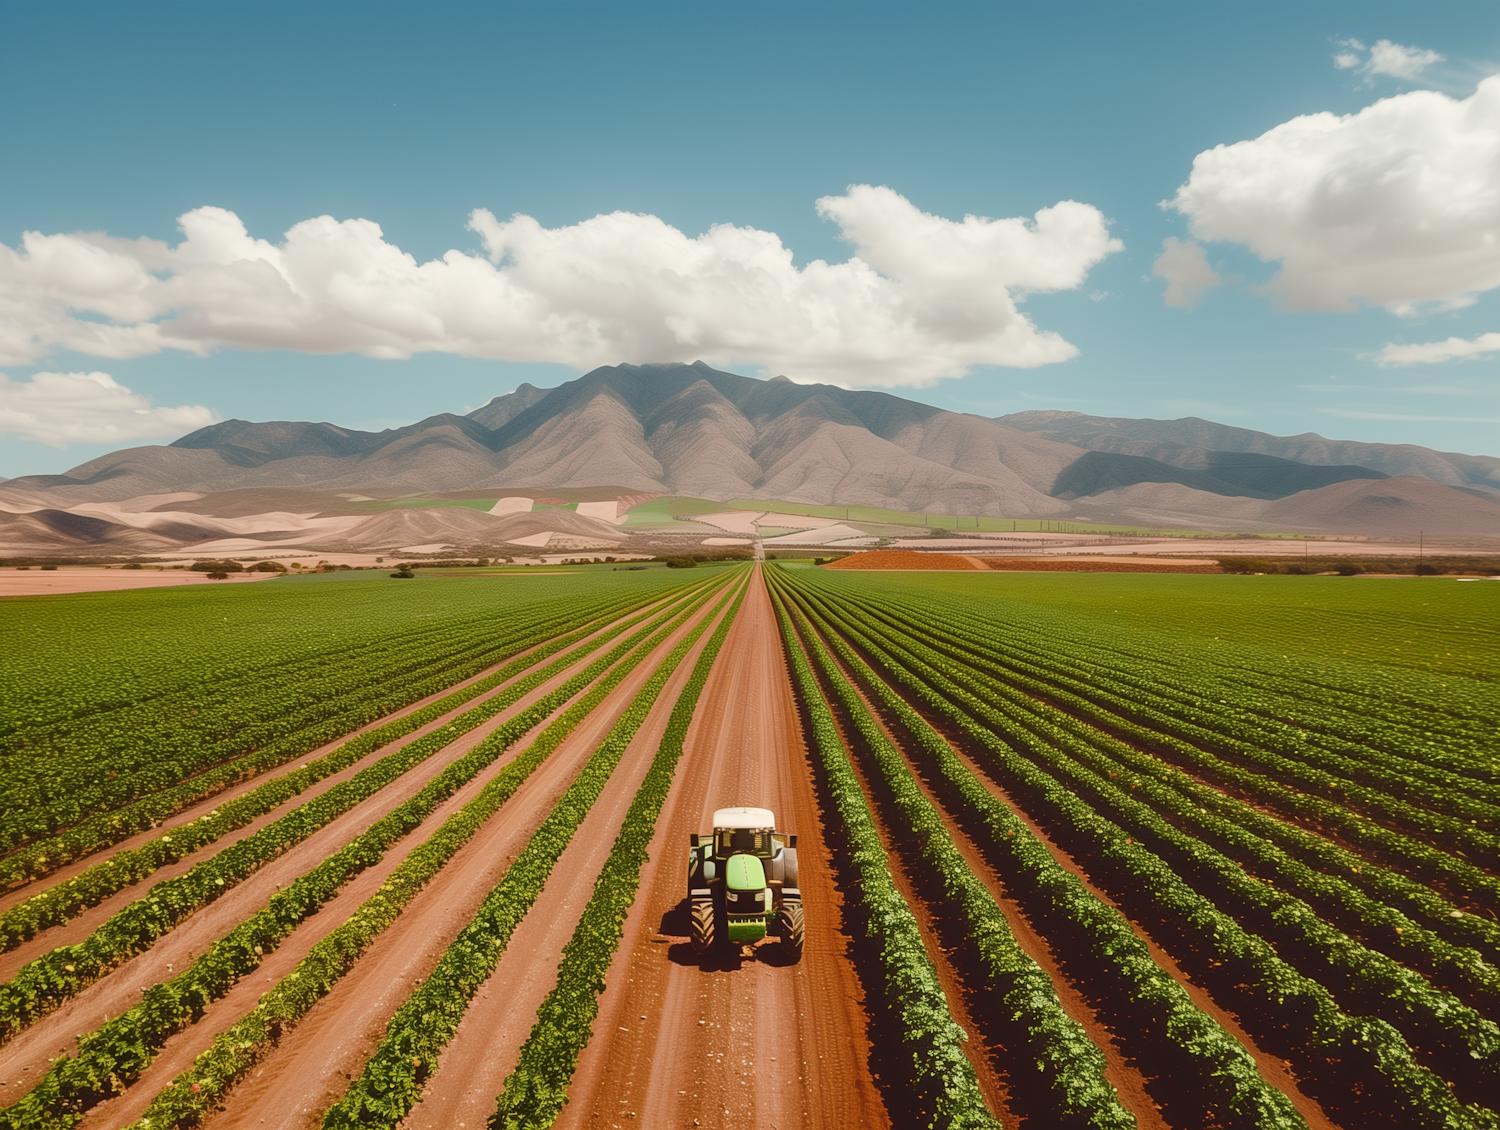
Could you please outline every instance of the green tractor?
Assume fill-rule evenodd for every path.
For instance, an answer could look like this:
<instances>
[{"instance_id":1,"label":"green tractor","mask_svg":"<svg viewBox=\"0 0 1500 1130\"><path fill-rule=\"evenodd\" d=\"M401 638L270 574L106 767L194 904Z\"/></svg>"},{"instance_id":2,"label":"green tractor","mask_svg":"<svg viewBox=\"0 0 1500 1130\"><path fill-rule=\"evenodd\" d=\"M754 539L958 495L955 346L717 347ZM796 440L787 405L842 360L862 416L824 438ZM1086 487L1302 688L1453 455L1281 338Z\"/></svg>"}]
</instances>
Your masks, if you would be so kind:
<instances>
[{"instance_id":1,"label":"green tractor","mask_svg":"<svg viewBox=\"0 0 1500 1130\"><path fill-rule=\"evenodd\" d=\"M796 836L775 832L775 815L766 808L735 807L714 812L712 833L692 835L688 871L692 947L698 954L709 954L719 939L731 944L754 943L768 936L774 923L782 944L793 962L801 958L804 940L803 908L797 877Z\"/></svg>"}]
</instances>

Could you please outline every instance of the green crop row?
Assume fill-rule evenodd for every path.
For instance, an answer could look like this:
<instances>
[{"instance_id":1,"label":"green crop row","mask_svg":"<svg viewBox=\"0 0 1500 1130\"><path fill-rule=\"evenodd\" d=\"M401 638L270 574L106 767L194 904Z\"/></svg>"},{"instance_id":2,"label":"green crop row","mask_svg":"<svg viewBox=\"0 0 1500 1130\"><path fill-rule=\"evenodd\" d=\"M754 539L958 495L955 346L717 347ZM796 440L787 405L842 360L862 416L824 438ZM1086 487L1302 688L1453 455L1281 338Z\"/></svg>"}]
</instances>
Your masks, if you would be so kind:
<instances>
[{"instance_id":1,"label":"green crop row","mask_svg":"<svg viewBox=\"0 0 1500 1130\"><path fill-rule=\"evenodd\" d=\"M1359 1009L1390 1022L1449 1076L1481 1091L1500 1082L1495 1069L1500 1058L1500 1028L1467 1006L1381 954L1375 953L1321 920L1303 901L1246 875L1240 864L1173 826L1135 798L1141 782L1130 778L1128 790L1115 783L1120 766L1103 758L1103 773L1087 769L1076 760L1094 753L1080 736L1069 732L1034 703L985 674L961 666L945 673L951 685L969 696L961 703L992 731L1004 732L1015 750L1078 797L1087 798L1094 811L1124 825L1127 833L1149 845L1200 893L1213 892L1215 904L1246 927L1276 942L1281 953L1297 955L1290 963ZM917 656L931 662L935 653L918 650L908 638L895 655L898 662ZM1185 817L1194 807L1178 797L1173 814Z\"/></svg>"},{"instance_id":2,"label":"green crop row","mask_svg":"<svg viewBox=\"0 0 1500 1130\"><path fill-rule=\"evenodd\" d=\"M306 672L278 670L240 688L216 688L217 707L202 701L172 707L166 727L144 725L137 712L98 721L108 733L62 733L32 753L11 755L7 794L0 806L0 851L46 837L0 863L0 884L30 880L91 851L149 827L186 807L267 769L275 767L422 698L470 677L517 651L566 632L580 622L645 602L639 596L604 606L584 600L542 605L453 655L461 638L451 631L429 644L403 639L381 658L360 653ZM223 734L205 732L216 725Z\"/></svg>"},{"instance_id":3,"label":"green crop row","mask_svg":"<svg viewBox=\"0 0 1500 1130\"><path fill-rule=\"evenodd\" d=\"M9 768L0 787L0 851L61 830L101 812L107 812L274 743L284 746L284 761L479 672L512 653L515 620L561 635L581 618L641 599L643 585L604 601L593 595L526 604L510 615L458 618L435 624L425 617L392 628L384 637L330 651L326 620L310 654L266 655L230 680L211 669L200 669L200 679L163 698L130 703L108 713L13 735L2 744Z\"/></svg>"},{"instance_id":4,"label":"green crop row","mask_svg":"<svg viewBox=\"0 0 1500 1130\"><path fill-rule=\"evenodd\" d=\"M1272 747L1266 725L1234 717L1232 711L1201 697L1178 714L1162 709L1158 693L1093 672L1087 680L1069 680L1063 689L1074 696L1094 700L1104 697L1159 733L1223 754L1301 792L1322 797L1492 867L1500 865L1500 843L1491 829L1500 826L1500 807L1479 797L1493 796L1493 787L1465 779L1468 793L1455 788L1454 774L1426 769L1415 775L1401 771L1402 761L1384 754L1377 764L1333 750L1327 742L1319 749L1299 750L1297 746L1309 744L1303 732L1294 729L1280 749ZM908 631L919 630L930 639L959 644L985 666L1019 667L1020 657L968 638L958 637L956 631L929 617L916 624L910 612L887 606L881 611ZM1055 684L1064 681L1050 669L1044 677ZM1044 668L1055 666L1042 657L1037 665ZM1040 673L1034 669L1024 672L1034 678Z\"/></svg>"},{"instance_id":5,"label":"green crop row","mask_svg":"<svg viewBox=\"0 0 1500 1130\"><path fill-rule=\"evenodd\" d=\"M712 616L704 616L692 631L669 653L586 763L474 917L450 945L432 972L402 1005L388 1025L384 1039L342 1099L325 1113L324 1128L395 1127L419 1100L424 1081L436 1071L441 1052L454 1035L473 996L494 971L512 935L540 893L557 862L605 786L633 736L643 724L674 670L707 628Z\"/></svg>"},{"instance_id":6,"label":"green crop row","mask_svg":"<svg viewBox=\"0 0 1500 1130\"><path fill-rule=\"evenodd\" d=\"M1195 890L1160 859L1078 798L1075 783L1055 777L1065 759L1054 747L1018 726L1015 719L990 706L990 695L962 687L952 676L962 676L962 667L910 637L876 641L847 627L843 629L877 660L884 672L965 733L1007 787L1045 812L1051 825L1130 901L1146 907L1163 922L1175 941L1215 967L1233 971L1232 984L1245 1001L1240 1014L1280 1039L1291 1032L1310 1079L1329 1072L1363 1080L1358 1099L1366 1113L1398 1111L1413 1125L1491 1127L1500 1125L1493 1112L1458 1102L1445 1082L1415 1062L1399 1031L1381 1019L1349 1016L1340 1011L1326 987L1294 970L1273 948Z\"/></svg>"},{"instance_id":7,"label":"green crop row","mask_svg":"<svg viewBox=\"0 0 1500 1130\"><path fill-rule=\"evenodd\" d=\"M1148 1037L1151 1058L1170 1073L1176 1087L1197 1095L1220 1125L1238 1130L1305 1130L1305 1124L1284 1094L1264 1081L1248 1051L1210 1016L1197 1009L1182 986L1160 967L1126 920L1068 871L1010 808L986 789L937 731L883 680L873 677L863 686L910 738L951 811L959 815L1003 877L1008 889L1031 909L1033 919L1056 933L1124 995L1130 1019ZM880 655L871 643L839 624L869 655ZM799 587L793 590L807 608L807 594Z\"/></svg>"},{"instance_id":8,"label":"green crop row","mask_svg":"<svg viewBox=\"0 0 1500 1130\"><path fill-rule=\"evenodd\" d=\"M509 747L608 670L598 686L555 721L472 800L402 862L377 894L323 941L266 996L254 1012L216 1040L191 1071L211 1086L207 1092L196 1079L166 1088L152 1106L186 1105L175 1122L154 1121L151 1110L142 1125L190 1125L210 1101L235 1081L213 1069L226 1063L253 1062L346 972L360 952L392 922L415 894L513 793L596 705L694 610L690 607L637 633L501 727L412 798L272 900L268 906L216 943L184 973L147 991L142 1003L80 1041L77 1058L60 1057L34 1090L0 1115L3 1130L35 1130L76 1124L83 1112L134 1083L169 1037L197 1020L209 1003L221 997L357 873L379 862L387 849L425 820L433 810L501 756ZM260 1026L261 1042L245 1040L244 1029Z\"/></svg>"},{"instance_id":9,"label":"green crop row","mask_svg":"<svg viewBox=\"0 0 1500 1130\"><path fill-rule=\"evenodd\" d=\"M228 834L392 742L423 727L492 690L600 628L598 617L581 627L543 643L497 671L463 689L349 741L331 753L270 781L223 805L198 820L179 826L139 847L119 853L70 880L64 881L0 915L0 952L9 951L46 928L68 921L72 916ZM644 613L601 632L589 647L595 650L649 614Z\"/></svg>"},{"instance_id":10,"label":"green crop row","mask_svg":"<svg viewBox=\"0 0 1500 1130\"><path fill-rule=\"evenodd\" d=\"M1173 842L1191 854L1197 847L1174 830L1142 831L1151 819L1139 800L1174 824L1233 853L1238 863L1226 878L1232 887L1247 882L1239 863L1310 907L1283 903L1295 921L1314 923L1320 915L1353 932L1383 953L1354 948L1331 934L1319 941L1287 939L1287 945L1320 951L1312 965L1357 972L1362 994L1375 994L1364 1007L1377 1015L1387 1008L1396 1027L1426 1011L1444 1019L1423 1022L1439 1031L1454 1023L1469 1027L1482 1047L1461 1039L1460 1070L1493 1061L1500 1044L1500 1031L1447 996L1416 985L1383 954L1391 953L1451 986L1457 995L1492 1016L1500 1014L1500 971L1471 946L1453 943L1389 905L1374 900L1348 878L1383 869L1198 784L1186 774L1092 728L1078 726L1066 715L1053 714L1051 721L1069 731L1067 738L1038 728L1038 736L1054 745L1067 744L1071 757L1092 769L1104 802L1132 812L1132 827L1139 836L1156 835L1158 843ZM1401 893L1416 913L1432 901L1425 916L1449 936L1466 929L1465 941L1478 941L1493 954L1495 924L1458 911L1441 899L1414 899L1425 888L1386 871L1383 884ZM1020 713L1046 717L1048 710L1008 684L1018 680L987 678L969 688L991 704L1006 703ZM1246 913L1272 931L1274 896L1259 883L1240 889L1253 908ZM1282 848L1276 840L1291 840L1328 865L1333 874L1320 872ZM1129 796L1105 780L1124 776L1139 792ZM1429 1003L1413 1005L1408 998L1414 992Z\"/></svg>"},{"instance_id":11,"label":"green crop row","mask_svg":"<svg viewBox=\"0 0 1500 1130\"><path fill-rule=\"evenodd\" d=\"M1487 946L1492 956L1500 944L1500 929L1482 919L1460 913L1429 890L1412 883L1392 883L1381 875L1402 872L1439 885L1494 913L1500 910L1500 880L1466 861L1320 797L1294 789L1198 747L1142 725L1123 715L1134 711L1132 698L1106 711L1088 699L1035 681L1013 666L1005 671L1006 681L1026 693L1049 702L1132 745L1156 754L1175 768L1356 847L1384 861L1388 870L1355 864L1358 884L1375 893L1398 895L1403 911L1424 917L1427 926L1464 945ZM1304 833L1297 841L1311 858L1332 859L1327 841ZM889 606L874 607L863 601L858 606L895 627L902 621ZM936 615L909 631L930 639ZM1288 838L1293 829L1269 819L1256 828L1263 836L1274 826L1288 827L1281 837ZM856 604L840 597L841 607L852 608ZM1154 761L1148 756L1139 756L1138 763ZM1313 849L1314 839L1325 846Z\"/></svg>"},{"instance_id":12,"label":"green crop row","mask_svg":"<svg viewBox=\"0 0 1500 1130\"><path fill-rule=\"evenodd\" d=\"M968 625L971 639L1006 654L1029 655L1057 674L1070 673L1086 686L1101 675L1140 693L1171 702L1187 716L1198 710L1220 708L1218 716L1247 722L1261 731L1302 740L1310 736L1334 743L1332 748L1360 749L1447 771L1472 783L1500 784L1500 763L1495 762L1488 738L1496 722L1493 690L1464 686L1469 681L1384 671L1363 665L1352 671L1325 665L1310 668L1278 650L1225 647L1220 641L1149 640L1113 622L1108 632L1059 632L1060 623L1035 623L1009 606L976 609L973 602L943 601L941 621L950 626ZM1004 616L1004 634L996 634L995 615ZM1264 679L1268 667L1275 670L1276 679Z\"/></svg>"},{"instance_id":13,"label":"green crop row","mask_svg":"<svg viewBox=\"0 0 1500 1130\"><path fill-rule=\"evenodd\" d=\"M989 991L1002 1006L989 1011L1004 1032L1004 1045L1019 1057L1035 1062L1036 1077L1015 1072L1016 1084L1041 1092L1038 1114L1054 1127L1131 1128L1137 1124L1104 1076L1105 1058L1081 1025L1064 1011L1050 978L1016 941L1005 915L953 843L942 818L916 782L901 755L875 721L860 696L834 662L802 608L791 605L793 616L831 692L850 720L879 769L884 788L905 822L902 830L916 840L926 872L938 878L944 898L963 913L965 944L973 947ZM845 664L870 683L874 674L837 637L827 636Z\"/></svg>"},{"instance_id":14,"label":"green crop row","mask_svg":"<svg viewBox=\"0 0 1500 1130\"><path fill-rule=\"evenodd\" d=\"M641 868L646 861L660 811L672 784L686 734L710 670L746 593L742 586L705 647L675 704L654 760L634 798L574 934L565 947L556 985L538 1009L538 1018L519 1053L517 1065L505 1081L489 1126L506 1130L541 1130L553 1124L567 1100L567 1093L579 1056L590 1038L606 976L621 939L624 921L637 893Z\"/></svg>"},{"instance_id":15,"label":"green crop row","mask_svg":"<svg viewBox=\"0 0 1500 1130\"><path fill-rule=\"evenodd\" d=\"M389 754L352 777L175 878L161 882L107 920L82 942L57 948L29 962L10 981L0 986L0 1043L71 998L121 962L153 945L157 938L229 890L264 865L370 797L456 739L494 716L579 658L572 655L556 661L468 711L440 729ZM647 626L590 668L594 675L653 629Z\"/></svg>"},{"instance_id":16,"label":"green crop row","mask_svg":"<svg viewBox=\"0 0 1500 1130\"><path fill-rule=\"evenodd\" d=\"M984 1103L973 1065L962 1051L967 1035L951 1017L947 1001L913 913L893 881L878 832L828 706L822 698L785 606L776 594L776 609L801 706L805 713L809 743L820 764L839 833L848 846L847 858L856 878L847 887L849 904L857 907L875 951L882 982L877 991L897 1024L902 1043L900 1057L908 1077L896 1085L911 1088L913 1106L923 1112L929 1128L998 1128L1000 1124Z\"/></svg>"}]
</instances>

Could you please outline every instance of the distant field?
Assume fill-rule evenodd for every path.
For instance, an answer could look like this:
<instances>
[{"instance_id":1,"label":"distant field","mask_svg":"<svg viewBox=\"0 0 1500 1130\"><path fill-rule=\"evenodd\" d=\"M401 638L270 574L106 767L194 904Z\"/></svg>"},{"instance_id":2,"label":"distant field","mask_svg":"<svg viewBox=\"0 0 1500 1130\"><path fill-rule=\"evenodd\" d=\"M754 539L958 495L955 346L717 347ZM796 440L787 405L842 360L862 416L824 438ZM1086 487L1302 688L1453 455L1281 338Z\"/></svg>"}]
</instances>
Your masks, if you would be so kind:
<instances>
[{"instance_id":1,"label":"distant field","mask_svg":"<svg viewBox=\"0 0 1500 1130\"><path fill-rule=\"evenodd\" d=\"M726 504L714 504L719 509L759 510L875 525L908 526L945 529L956 533L966 531L995 532L1049 532L1183 537L1210 536L1207 531L1174 529L1168 530L1134 526L1099 524L1066 519L998 518L980 516L910 512L866 506L825 506L777 501L751 500L733 500Z\"/></svg>"},{"instance_id":2,"label":"distant field","mask_svg":"<svg viewBox=\"0 0 1500 1130\"><path fill-rule=\"evenodd\" d=\"M1179 576L1148 574L903 574L897 577L841 572L825 574L859 590L974 603L999 624L1012 620L1051 624L1073 636L1114 642L1124 634L1158 635L1181 647L1206 648L1231 643L1267 653L1305 658L1334 656L1386 666L1409 667L1489 681L1500 679L1500 582L1463 583L1443 578L1343 578L1255 576Z\"/></svg>"}]
</instances>

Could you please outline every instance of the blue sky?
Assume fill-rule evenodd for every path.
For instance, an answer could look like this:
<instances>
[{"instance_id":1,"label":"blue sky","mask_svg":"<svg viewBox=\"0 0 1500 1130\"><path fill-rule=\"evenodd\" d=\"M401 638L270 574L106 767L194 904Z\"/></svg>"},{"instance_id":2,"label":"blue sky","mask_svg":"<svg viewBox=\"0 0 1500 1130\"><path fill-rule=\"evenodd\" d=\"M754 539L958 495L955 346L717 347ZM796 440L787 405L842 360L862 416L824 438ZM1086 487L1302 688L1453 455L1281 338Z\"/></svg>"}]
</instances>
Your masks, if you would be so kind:
<instances>
[{"instance_id":1,"label":"blue sky","mask_svg":"<svg viewBox=\"0 0 1500 1130\"><path fill-rule=\"evenodd\" d=\"M1354 115L1380 101L1435 91L1426 109L1446 122L1500 64L1500 10L1492 4L697 4L6 4L0 7L0 150L6 154L0 241L30 264L0 283L14 341L44 307L68 324L15 349L0 369L0 476L59 471L111 448L166 440L209 418L312 419L375 428L477 406L524 381L553 386L616 350L647 349L672 329L737 371L830 379L989 416L1038 407L1135 417L1198 415L1242 426L1500 455L1500 355L1498 282L1488 262L1456 264L1451 245L1295 268L1256 250L1321 245L1327 230L1265 220L1244 179L1296 148L1246 150L1250 164L1209 171L1190 211L1165 209L1204 152L1258 138L1307 114ZM173 313L138 306L118 272L95 273L57 299L24 232L182 242L179 217L205 207L236 215L252 239L280 245L292 227L320 216L378 223L385 243L424 264L458 250L498 287L507 262L543 278L564 252L614 280L647 236L676 267L700 253L694 239L718 223L775 235L790 255L779 292L752 318L716 274L700 294L666 298L628 280L617 336L589 353L578 338L420 328L402 309L318 312L313 327L279 313L257 322L264 297L110 243L155 280L177 276ZM1200 291L1192 308L1167 306L1154 267L1166 239L1191 240L1190 219L1218 285ZM777 328L863 287L876 295L834 345ZM541 282L537 309L555 318L595 317L615 299ZM1463 359L1382 366L1383 347L1450 339L1477 342ZM162 438L100 443L94 412L155 419ZM844 264L857 254L873 266L810 296L809 262ZM870 329L887 299L923 324L890 343ZM1471 243L1500 227L1500 164L1489 165L1490 218L1480 203ZM1066 200L1089 206L1053 242L1037 213ZM191 345L152 345L157 328L192 307ZM100 384L35 383L35 375L103 372L134 395ZM617 211L658 218L655 228L587 224ZM965 216L1030 219L1027 231L962 225ZM1368 168L1366 135L1349 126L1346 149ZM1440 208L1445 200L1380 200L1371 208ZM90 346L90 332L128 326L128 339ZM492 213L498 236L469 227L475 208ZM1391 218L1395 233L1421 229L1421 214ZM1474 109L1481 140L1500 125ZM506 223L518 212L537 222L522 232ZM228 337L211 327L245 318Z\"/></svg>"}]
</instances>

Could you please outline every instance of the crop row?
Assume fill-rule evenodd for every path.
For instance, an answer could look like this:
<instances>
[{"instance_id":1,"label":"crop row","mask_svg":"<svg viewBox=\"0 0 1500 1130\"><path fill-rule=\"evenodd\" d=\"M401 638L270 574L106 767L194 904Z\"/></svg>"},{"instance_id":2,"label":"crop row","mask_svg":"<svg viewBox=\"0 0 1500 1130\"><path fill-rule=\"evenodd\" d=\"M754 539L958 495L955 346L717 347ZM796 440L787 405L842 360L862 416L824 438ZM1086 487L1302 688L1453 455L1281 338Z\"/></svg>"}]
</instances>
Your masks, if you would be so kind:
<instances>
[{"instance_id":1,"label":"crop row","mask_svg":"<svg viewBox=\"0 0 1500 1130\"><path fill-rule=\"evenodd\" d=\"M47 928L61 923L112 894L201 849L374 752L490 692L598 629L598 619L537 647L488 676L459 691L346 742L327 755L265 783L192 822L174 828L139 847L122 852L0 914L0 952L8 951ZM594 651L650 614L645 612L601 632L589 644Z\"/></svg>"},{"instance_id":2,"label":"crop row","mask_svg":"<svg viewBox=\"0 0 1500 1130\"><path fill-rule=\"evenodd\" d=\"M1493 956L1500 943L1500 932L1493 924L1463 913L1416 883L1393 881L1398 872L1440 885L1466 902L1500 912L1500 880L1465 860L1313 794L1295 789L1204 749L1142 724L1133 717L1137 708L1132 697L1113 702L1108 709L1036 677L1039 667L1003 666L1006 684L1057 707L1157 758L1137 754L1136 764L1164 763L1328 836L1333 836L1384 862L1385 868L1354 865L1319 836L1298 835L1277 821L1259 821L1254 830L1284 843L1292 840L1306 859L1337 861L1336 867L1352 881L1378 897L1391 897L1393 904L1455 942L1487 948ZM933 639L939 636L938 621L946 617L934 615L919 626L910 625L886 603L877 607L861 601L857 607L895 629ZM1241 816L1250 820L1251 804L1237 804ZM855 608L856 604L841 597L841 606Z\"/></svg>"},{"instance_id":3,"label":"crop row","mask_svg":"<svg viewBox=\"0 0 1500 1130\"><path fill-rule=\"evenodd\" d=\"M643 629L508 722L411 799L271 900L268 906L219 941L185 973L148 991L141 1004L80 1040L78 1056L58 1059L42 1082L19 1103L0 1114L0 1127L38 1129L76 1121L77 1114L133 1084L172 1034L197 1021L209 1003L223 996L356 873L378 863L385 851L525 735L606 671L605 677L585 697L568 709L469 802L395 869L381 890L324 940L243 1019L219 1037L194 1066L207 1089L194 1080L179 1087L171 1084L158 1096L142 1125L190 1124L239 1074L213 1070L241 1062L248 1067L346 972L357 957L452 856L633 668L692 613L692 607ZM171 1123L154 1119L154 1107L187 1106ZM259 1040L246 1039L246 1031L258 1032Z\"/></svg>"},{"instance_id":4,"label":"crop row","mask_svg":"<svg viewBox=\"0 0 1500 1130\"><path fill-rule=\"evenodd\" d=\"M984 977L983 989L1000 1004L986 1009L1013 1055L1035 1062L1035 1071L1015 1072L1016 1083L1039 1093L1031 1101L1048 1124L1061 1127L1124 1128L1137 1125L1104 1075L1105 1059L1082 1026L1064 1011L1050 978L1019 945L1002 910L957 849L939 813L917 783L901 755L875 721L863 700L836 664L799 607L788 607L826 685L878 767L881 786L902 818L901 831L917 843L924 871L936 878L943 900L957 908L964 921L964 945L972 947ZM835 642L846 665L859 664L857 657Z\"/></svg>"},{"instance_id":5,"label":"crop row","mask_svg":"<svg viewBox=\"0 0 1500 1130\"><path fill-rule=\"evenodd\" d=\"M1147 631L1114 618L1105 623L1019 602L989 602L981 609L974 601L929 590L913 592L904 608L923 607L942 626L968 625L970 636L1007 655L1029 655L1059 672L1071 670L1086 686L1098 678L1116 680L1136 693L1175 697L1188 711L1203 710L1302 742L1318 735L1346 748L1417 761L1492 785L1500 783L1500 763L1491 736L1499 722L1493 688L1480 680L1286 654L1272 643L1258 646L1198 638L1170 630L1172 616L1163 616L1159 630ZM844 597L855 597L860 590L841 585ZM886 600L893 613L901 607Z\"/></svg>"},{"instance_id":6,"label":"crop row","mask_svg":"<svg viewBox=\"0 0 1500 1130\"><path fill-rule=\"evenodd\" d=\"M1029 662L1007 643L1004 647L982 640L977 624L968 633L927 620L920 627L934 638L957 643L984 666L1016 669L1034 679L1042 679L1066 693L1089 700L1128 705L1129 714L1158 732L1231 757L1237 762L1302 792L1320 796L1490 866L1500 864L1500 848L1491 829L1500 826L1500 807L1490 800L1497 794L1493 786L1387 754L1377 756L1328 739L1316 743L1303 731L1242 719L1238 711L1197 692L1196 685L1178 689L1178 702L1168 704L1160 686L1169 682L1156 673L1156 689L1095 669L1082 678L1058 672L1062 664L1040 652ZM918 629L909 612L889 607L882 610L909 631Z\"/></svg>"},{"instance_id":7,"label":"crop row","mask_svg":"<svg viewBox=\"0 0 1500 1130\"><path fill-rule=\"evenodd\" d=\"M881 984L873 987L900 1034L901 1049L891 1057L904 1064L906 1077L899 1085L911 1090L913 1107L923 1112L926 1126L940 1128L996 1128L1000 1125L983 1101L974 1067L962 1050L968 1036L950 1015L947 1001L913 913L892 878L880 836L832 716L799 644L785 607L778 598L776 611L791 664L793 681L805 717L804 733L821 769L838 837L847 847L847 861L853 873L845 903L862 921L865 935L872 942Z\"/></svg>"},{"instance_id":8,"label":"crop row","mask_svg":"<svg viewBox=\"0 0 1500 1130\"><path fill-rule=\"evenodd\" d=\"M29 882L72 861L156 825L181 810L341 736L364 723L342 718L284 737L119 808L98 813L83 822L15 852L0 861L0 886ZM539 622L530 618L517 620L499 638L497 651L512 654L552 638L546 634L555 627L560 633L583 624L582 632L616 615L625 615L632 609L581 604L568 608L554 608ZM450 672L441 672L397 688L385 688L384 714L463 679ZM383 680L365 675L378 689ZM255 691L249 691L247 701L255 701Z\"/></svg>"},{"instance_id":9,"label":"crop row","mask_svg":"<svg viewBox=\"0 0 1500 1130\"><path fill-rule=\"evenodd\" d=\"M5 795L0 801L0 850L7 850L194 778L176 805L148 804L131 820L102 822L114 831L129 834L181 808L181 799L195 800L286 761L479 672L514 652L564 633L583 620L624 610L632 602L622 598L602 607L596 599L537 605L496 632L477 633L472 626L403 634L391 642L316 661L306 670L268 669L244 685L190 693L193 701L143 704L32 740L34 747L6 758ZM30 857L58 858L46 844ZM246 753L251 755L225 772L223 763ZM16 863L7 862L7 873L18 875Z\"/></svg>"},{"instance_id":10,"label":"crop row","mask_svg":"<svg viewBox=\"0 0 1500 1130\"><path fill-rule=\"evenodd\" d=\"M1042 924L1055 948L1074 953L1105 982L1105 1000L1119 996L1118 1010L1126 1012L1130 1036L1147 1040L1155 1066L1170 1073L1176 1086L1193 1095L1226 1127L1263 1130L1295 1130L1306 1126L1284 1095L1263 1080L1247 1050L1211 1017L1197 1008L1181 985L1158 965L1145 945L1117 910L1097 897L1077 876L1069 872L1008 805L990 793L935 729L846 647L841 649L874 701L902 728L950 811L955 812L1001 874L1007 888L1030 908L1035 921ZM802 604L836 646L840 642L817 617L817 608Z\"/></svg>"},{"instance_id":11,"label":"crop row","mask_svg":"<svg viewBox=\"0 0 1500 1130\"><path fill-rule=\"evenodd\" d=\"M267 863L361 803L465 733L481 725L590 650L586 644L578 653L565 656L471 709L438 730L389 754L350 778L178 876L158 884L111 917L82 942L53 950L26 964L13 979L0 987L0 1043L63 1003L123 961L144 950L186 918L223 895ZM591 680L653 630L648 625L585 670Z\"/></svg>"},{"instance_id":12,"label":"crop row","mask_svg":"<svg viewBox=\"0 0 1500 1130\"><path fill-rule=\"evenodd\" d=\"M557 983L538 1009L537 1019L503 1088L488 1124L494 1130L540 1130L553 1124L567 1100L568 1088L582 1050L590 1039L605 979L622 936L624 922L638 891L640 876L664 801L668 795L693 715L712 666L744 598L742 587L703 649L691 675L675 703L657 753L631 805L559 967Z\"/></svg>"},{"instance_id":13,"label":"crop row","mask_svg":"<svg viewBox=\"0 0 1500 1130\"><path fill-rule=\"evenodd\" d=\"M324 1113L324 1128L395 1127L419 1100L424 1083L437 1069L441 1053L455 1034L473 996L494 971L514 931L536 900L557 862L603 790L630 742L647 718L670 677L713 619L706 615L660 664L570 785L468 925L463 928L426 979L400 1007L388 1025L384 1039L341 1100Z\"/></svg>"},{"instance_id":14,"label":"crop row","mask_svg":"<svg viewBox=\"0 0 1500 1130\"><path fill-rule=\"evenodd\" d=\"M1424 1125L1498 1125L1492 1112L1457 1102L1444 1081L1416 1063L1402 1034L1381 1019L1345 1015L1326 986L1303 973L1139 842L1130 832L1089 806L1079 794L1108 797L1138 818L1132 792L1080 767L1069 755L1076 743L1062 729L1020 717L993 693L1004 685L955 663L910 637L873 639L852 629L846 616L839 625L891 677L965 734L991 770L1015 794L1026 798L1055 830L1121 896L1157 918L1173 942L1201 964L1219 971L1214 978L1240 997L1239 1011L1271 1038L1291 1037L1312 1078L1331 1066L1345 1079L1366 1077L1366 1114L1397 1112ZM1235 888L1236 908L1256 927L1273 920L1283 929L1301 927L1302 963L1336 982L1363 976L1359 1005L1379 1004L1390 1019L1445 1053L1444 1060L1461 1083L1486 1079L1494 1059L1493 1026L1448 996L1322 923L1298 900L1266 898L1267 887L1241 874L1236 863L1158 819L1149 829L1195 865L1188 873L1205 886L1207 870ZM1459 1057L1475 1058L1478 1072L1460 1070Z\"/></svg>"}]
</instances>

